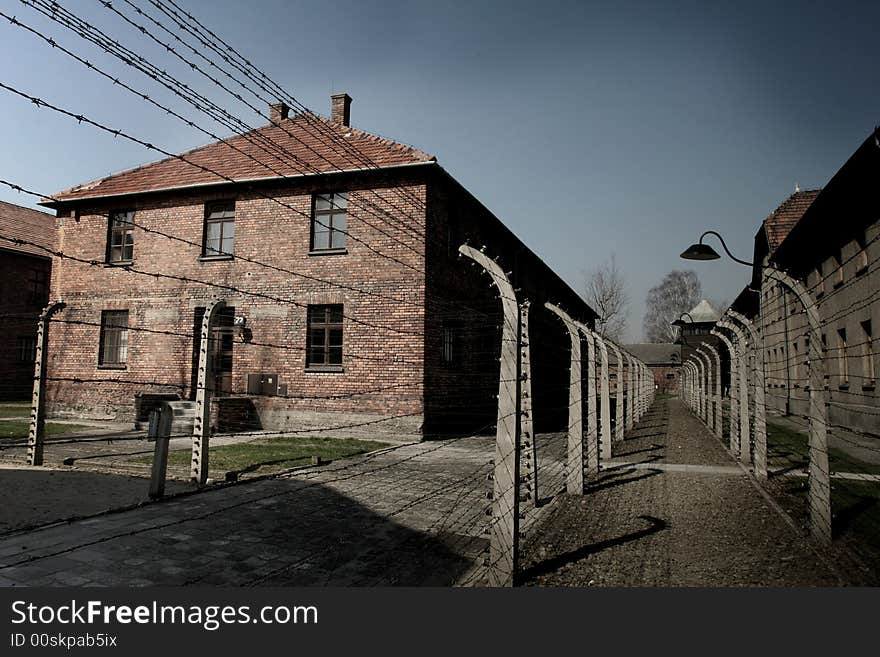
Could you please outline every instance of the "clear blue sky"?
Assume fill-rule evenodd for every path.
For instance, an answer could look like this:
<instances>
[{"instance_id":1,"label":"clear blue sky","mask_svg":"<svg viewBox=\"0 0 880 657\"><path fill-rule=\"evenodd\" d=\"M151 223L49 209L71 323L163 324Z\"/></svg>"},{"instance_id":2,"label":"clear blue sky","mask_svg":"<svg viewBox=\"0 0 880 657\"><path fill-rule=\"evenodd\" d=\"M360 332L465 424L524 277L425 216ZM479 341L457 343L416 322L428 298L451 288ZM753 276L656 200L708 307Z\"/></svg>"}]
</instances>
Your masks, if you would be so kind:
<instances>
[{"instance_id":1,"label":"clear blue sky","mask_svg":"<svg viewBox=\"0 0 880 657\"><path fill-rule=\"evenodd\" d=\"M670 269L691 267L700 275L706 297L731 299L747 281L748 271L728 260L688 264L676 256L706 228L722 231L734 253L749 260L758 223L795 189L823 186L880 121L880 2L574 2L312 1L254 0L246 2L179 0L314 111L328 113L330 91L346 91L353 97L352 124L427 150L575 288L582 289L583 273L614 253L625 274L630 298L629 339L640 339L645 294ZM0 91L0 176L46 193L158 158L142 148L113 139ZM143 137L173 152L206 143L206 137L148 107L4 20L0 24L1 81ZM15 0L0 0L0 7L187 114L198 118L169 94ZM219 101L224 97L148 43L95 0L62 3ZM1 199L32 206L32 199L0 188ZM257 125L263 120L224 99L225 105ZM132 0L147 10L147 0Z\"/></svg>"}]
</instances>

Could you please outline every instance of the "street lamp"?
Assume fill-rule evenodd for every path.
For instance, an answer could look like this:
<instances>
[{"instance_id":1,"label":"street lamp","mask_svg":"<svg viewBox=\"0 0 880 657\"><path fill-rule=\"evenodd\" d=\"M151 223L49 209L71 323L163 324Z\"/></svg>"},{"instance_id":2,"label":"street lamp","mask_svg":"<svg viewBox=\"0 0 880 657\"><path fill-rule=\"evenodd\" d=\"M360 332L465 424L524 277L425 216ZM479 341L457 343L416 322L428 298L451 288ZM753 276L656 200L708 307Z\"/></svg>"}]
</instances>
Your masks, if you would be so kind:
<instances>
[{"instance_id":1,"label":"street lamp","mask_svg":"<svg viewBox=\"0 0 880 657\"><path fill-rule=\"evenodd\" d=\"M671 323L671 327L672 326L679 328L684 326L689 322L686 322L682 319L686 316L690 319L690 323L694 323L695 321L691 315L687 311L680 314L679 318Z\"/></svg>"},{"instance_id":2,"label":"street lamp","mask_svg":"<svg viewBox=\"0 0 880 657\"><path fill-rule=\"evenodd\" d=\"M691 260L712 260L719 259L720 255L710 246L703 243L703 239L708 235L713 235L717 237L728 256L735 261L746 266L753 266L753 263L737 258L731 253L723 239L719 233L710 230L702 234L698 243L693 244L680 254L680 258Z\"/></svg>"}]
</instances>

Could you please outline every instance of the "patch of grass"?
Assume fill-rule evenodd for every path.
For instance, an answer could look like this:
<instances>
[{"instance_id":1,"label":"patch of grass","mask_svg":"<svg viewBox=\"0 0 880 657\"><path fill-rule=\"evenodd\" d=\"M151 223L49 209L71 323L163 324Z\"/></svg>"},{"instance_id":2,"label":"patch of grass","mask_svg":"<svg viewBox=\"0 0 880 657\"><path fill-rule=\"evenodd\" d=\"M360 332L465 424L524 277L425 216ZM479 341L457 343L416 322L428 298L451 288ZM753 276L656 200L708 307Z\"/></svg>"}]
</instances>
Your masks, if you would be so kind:
<instances>
[{"instance_id":1,"label":"patch of grass","mask_svg":"<svg viewBox=\"0 0 880 657\"><path fill-rule=\"evenodd\" d=\"M315 437L280 437L230 445L211 447L209 457L210 470L266 473L309 464L312 456L319 456L326 461L344 458L391 446L384 442L350 439L339 439ZM186 466L190 464L191 452L187 450L175 450L170 452L168 462L170 466ZM137 459L142 462L151 462L151 457Z\"/></svg>"},{"instance_id":2,"label":"patch of grass","mask_svg":"<svg viewBox=\"0 0 880 657\"><path fill-rule=\"evenodd\" d=\"M29 417L31 410L30 404L26 402L10 402L0 404L0 418L23 417Z\"/></svg>"},{"instance_id":3,"label":"patch of grass","mask_svg":"<svg viewBox=\"0 0 880 657\"><path fill-rule=\"evenodd\" d=\"M29 422L13 421L4 421L0 423L0 439L27 439L29 432ZM89 426L73 424L63 424L48 422L45 425L45 436L60 434L71 433L93 430L94 428Z\"/></svg>"},{"instance_id":4,"label":"patch of grass","mask_svg":"<svg viewBox=\"0 0 880 657\"><path fill-rule=\"evenodd\" d=\"M809 443L808 434L771 421L766 421L768 448L772 455L784 457L792 467L801 464L806 468L809 461ZM880 474L880 465L865 462L836 447L829 447L829 466L833 472L849 472L865 474Z\"/></svg>"}]
</instances>

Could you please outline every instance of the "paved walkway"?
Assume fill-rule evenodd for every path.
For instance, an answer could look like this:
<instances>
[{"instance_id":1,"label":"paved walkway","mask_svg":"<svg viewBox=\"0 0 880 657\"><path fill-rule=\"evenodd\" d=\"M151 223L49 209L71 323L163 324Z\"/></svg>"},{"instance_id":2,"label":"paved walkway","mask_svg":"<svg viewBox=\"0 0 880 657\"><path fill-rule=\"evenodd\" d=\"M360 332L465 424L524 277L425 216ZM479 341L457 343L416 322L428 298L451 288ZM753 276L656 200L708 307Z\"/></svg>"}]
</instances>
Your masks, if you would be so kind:
<instances>
[{"instance_id":1,"label":"paved walkway","mask_svg":"<svg viewBox=\"0 0 880 657\"><path fill-rule=\"evenodd\" d=\"M490 437L472 437L400 446L284 476L221 487L133 509L0 536L0 586L277 585L427 585L478 584L484 581L491 465L495 441ZM661 399L622 444L615 445L615 458L588 485L584 496L558 496L563 484L564 435L538 436L539 498L544 504L524 518L523 583L535 585L684 586L756 586L833 585L844 583L833 567L775 511L707 429L676 399Z\"/></svg>"},{"instance_id":2,"label":"paved walkway","mask_svg":"<svg viewBox=\"0 0 880 657\"><path fill-rule=\"evenodd\" d=\"M588 484L585 496L566 496L542 526L542 531L525 546L523 562L525 584L559 586L788 586L837 585L845 583L824 558L774 510L710 432L677 398L658 399L643 421L616 450L614 462Z\"/></svg>"},{"instance_id":3,"label":"paved walkway","mask_svg":"<svg viewBox=\"0 0 880 657\"><path fill-rule=\"evenodd\" d=\"M473 437L406 445L285 476L228 486L133 509L0 537L0 585L55 586L131 586L205 584L210 585L440 585L480 583L485 575L484 558L487 546L489 473L494 449L493 437ZM546 478L539 484L541 497L552 497L554 482L561 481L563 441L559 435L539 436L539 461ZM522 524L526 532L551 506L532 511Z\"/></svg>"}]
</instances>

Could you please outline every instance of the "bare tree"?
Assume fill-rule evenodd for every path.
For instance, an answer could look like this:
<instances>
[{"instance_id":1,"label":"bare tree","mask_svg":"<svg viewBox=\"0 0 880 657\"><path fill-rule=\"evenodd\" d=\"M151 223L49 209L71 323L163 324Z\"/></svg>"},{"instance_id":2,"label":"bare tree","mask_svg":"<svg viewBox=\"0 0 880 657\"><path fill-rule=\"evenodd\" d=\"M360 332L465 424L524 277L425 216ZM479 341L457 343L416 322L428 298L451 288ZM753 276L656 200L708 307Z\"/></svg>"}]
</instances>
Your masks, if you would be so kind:
<instances>
[{"instance_id":1,"label":"bare tree","mask_svg":"<svg viewBox=\"0 0 880 657\"><path fill-rule=\"evenodd\" d=\"M609 261L597 267L586 275L585 286L587 302L599 315L596 321L596 330L602 336L619 343L623 340L628 316L628 299L622 274L617 266L615 257L613 253Z\"/></svg>"},{"instance_id":2,"label":"bare tree","mask_svg":"<svg viewBox=\"0 0 880 657\"><path fill-rule=\"evenodd\" d=\"M679 317L699 303L701 296L701 285L694 271L676 271L667 274L660 284L649 290L646 301L646 310L643 323L646 342L654 343L667 342L675 342L679 331L670 324L680 318Z\"/></svg>"}]
</instances>

